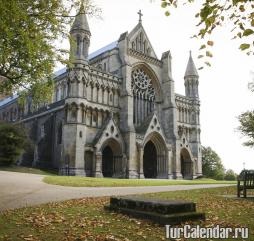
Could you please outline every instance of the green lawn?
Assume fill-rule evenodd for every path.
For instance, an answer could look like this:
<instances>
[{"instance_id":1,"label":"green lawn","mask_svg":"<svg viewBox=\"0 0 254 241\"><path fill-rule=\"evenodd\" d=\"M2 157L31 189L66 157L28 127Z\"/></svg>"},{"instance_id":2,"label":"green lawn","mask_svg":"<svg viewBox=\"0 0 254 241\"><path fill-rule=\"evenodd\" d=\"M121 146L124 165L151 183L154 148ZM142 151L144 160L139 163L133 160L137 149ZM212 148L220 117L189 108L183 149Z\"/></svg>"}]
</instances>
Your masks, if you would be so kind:
<instances>
[{"instance_id":1,"label":"green lawn","mask_svg":"<svg viewBox=\"0 0 254 241\"><path fill-rule=\"evenodd\" d=\"M7 171L14 172L29 173L33 174L50 175L57 175L57 172L51 170L47 170L35 168L20 166L13 166L15 165L7 167L3 166L0 166L0 171Z\"/></svg>"},{"instance_id":2,"label":"green lawn","mask_svg":"<svg viewBox=\"0 0 254 241\"><path fill-rule=\"evenodd\" d=\"M18 209L0 214L0 241L8 240L15 241L27 240L34 241L86 241L139 241L146 240L150 241L169 240L165 238L165 228L154 224L148 221L135 219L124 215L112 213L104 210L104 205L108 203L109 198L85 198L83 199L54 203L27 208ZM239 199L228 199L221 196L223 194L236 194L236 187L222 187L224 188L202 189L184 191L168 192L152 194L145 194L149 198L154 197L162 199L183 199L197 202L197 210L206 213L206 221L196 222L202 227L212 227L218 224L224 227L248 227L250 234L249 241L254 240L254 202L249 200ZM233 239L237 241L242 239Z\"/></svg>"},{"instance_id":3,"label":"green lawn","mask_svg":"<svg viewBox=\"0 0 254 241\"><path fill-rule=\"evenodd\" d=\"M170 180L166 179L162 180L136 179L126 179L104 178L94 178L88 177L68 176L48 176L44 177L43 181L49 184L62 185L62 186L85 187L115 187L138 186L161 186L172 185L176 185L207 184L236 184L236 181L217 181L212 179L208 179L202 178L204 179L188 180Z\"/></svg>"}]
</instances>

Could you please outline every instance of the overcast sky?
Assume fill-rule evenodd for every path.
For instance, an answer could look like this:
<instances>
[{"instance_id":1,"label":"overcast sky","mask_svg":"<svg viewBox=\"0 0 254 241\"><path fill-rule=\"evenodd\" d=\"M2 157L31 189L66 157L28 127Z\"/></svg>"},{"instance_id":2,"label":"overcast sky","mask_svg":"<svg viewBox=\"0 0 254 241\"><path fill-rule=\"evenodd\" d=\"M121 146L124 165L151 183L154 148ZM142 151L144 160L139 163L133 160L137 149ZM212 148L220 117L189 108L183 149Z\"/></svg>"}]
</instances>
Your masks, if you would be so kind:
<instances>
[{"instance_id":1,"label":"overcast sky","mask_svg":"<svg viewBox=\"0 0 254 241\"><path fill-rule=\"evenodd\" d=\"M215 44L212 50L214 56L211 62L213 67L198 72L200 76L199 87L201 106L201 141L203 146L209 146L218 153L227 169L231 168L238 173L243 167L243 162L245 162L245 167L254 169L254 150L241 145L244 140L236 130L238 123L237 116L244 111L253 109L254 103L254 94L248 90L248 84L251 80L251 76L250 72L254 70L254 58L244 55L238 48L238 43L231 40L230 29L229 25L218 30L213 37ZM142 22L148 36L159 59L164 51L170 50L172 55L172 65L173 77L175 81L176 93L184 94L184 81L183 79L188 59L190 49L197 68L201 66L198 60L200 41L189 37L197 32L195 14L199 6L189 5L173 10L170 17L164 16L164 10L160 8L160 0L156 0L152 1L148 0L93 0L102 10L102 20L94 18L89 18L89 23L92 36L90 48L90 53L118 39L121 33L126 31L130 32L135 27L138 22L138 14L139 8L143 13Z\"/></svg>"}]
</instances>

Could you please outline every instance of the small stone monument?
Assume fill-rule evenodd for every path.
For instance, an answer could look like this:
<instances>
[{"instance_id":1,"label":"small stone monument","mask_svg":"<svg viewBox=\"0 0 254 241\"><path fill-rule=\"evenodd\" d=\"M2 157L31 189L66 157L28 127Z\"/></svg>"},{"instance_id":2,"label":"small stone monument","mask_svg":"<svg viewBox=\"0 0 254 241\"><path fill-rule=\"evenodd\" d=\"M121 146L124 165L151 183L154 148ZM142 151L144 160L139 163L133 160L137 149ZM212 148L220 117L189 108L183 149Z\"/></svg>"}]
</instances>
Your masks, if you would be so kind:
<instances>
[{"instance_id":1,"label":"small stone monument","mask_svg":"<svg viewBox=\"0 0 254 241\"><path fill-rule=\"evenodd\" d=\"M147 199L140 197L129 196L127 197L110 197L110 205L105 207L106 210L110 210L118 212L132 216L137 218L148 219L154 222L162 225L171 224L179 224L182 222L196 220L205 220L205 214L203 213L196 212L196 204L192 202L188 201L178 200L167 200Z\"/></svg>"}]
</instances>

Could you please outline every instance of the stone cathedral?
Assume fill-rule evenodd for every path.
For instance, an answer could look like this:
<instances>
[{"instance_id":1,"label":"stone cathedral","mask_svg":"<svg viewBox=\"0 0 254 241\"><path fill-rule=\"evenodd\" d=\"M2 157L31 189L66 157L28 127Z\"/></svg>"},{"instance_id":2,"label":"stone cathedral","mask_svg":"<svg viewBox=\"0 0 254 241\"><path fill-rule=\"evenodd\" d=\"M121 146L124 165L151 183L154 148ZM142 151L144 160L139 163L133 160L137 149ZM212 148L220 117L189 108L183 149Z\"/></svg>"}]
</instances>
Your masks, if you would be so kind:
<instances>
[{"instance_id":1,"label":"stone cathedral","mask_svg":"<svg viewBox=\"0 0 254 241\"><path fill-rule=\"evenodd\" d=\"M200 125L199 121L200 105L198 89L199 77L190 53L183 82L185 86L185 95L175 94L174 81L172 76L170 51L164 52L159 60L153 49L142 23L142 15L139 11L139 21L132 31L122 33L118 40L91 54L89 52L91 33L85 12L81 9L77 15L69 33L76 43L71 48L72 66L59 71L55 75L55 89L52 103L44 104L35 108L32 104L32 100L28 98L26 105L22 108L17 105L18 96L12 96L0 101L0 116L1 120L20 123L28 129L30 137L34 143L33 149L24 154L19 163L34 166L56 168L63 175L77 175L97 177L138 178L192 179L202 175L200 132Z\"/></svg>"}]
</instances>

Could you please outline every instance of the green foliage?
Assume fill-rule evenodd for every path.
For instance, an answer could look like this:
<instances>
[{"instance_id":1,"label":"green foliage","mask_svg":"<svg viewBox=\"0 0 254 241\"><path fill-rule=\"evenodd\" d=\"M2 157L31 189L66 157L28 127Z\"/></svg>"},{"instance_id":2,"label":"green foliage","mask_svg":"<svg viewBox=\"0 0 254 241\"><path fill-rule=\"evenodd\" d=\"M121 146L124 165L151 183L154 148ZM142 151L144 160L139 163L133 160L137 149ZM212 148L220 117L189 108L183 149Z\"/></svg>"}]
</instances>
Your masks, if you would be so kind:
<instances>
[{"instance_id":1,"label":"green foliage","mask_svg":"<svg viewBox=\"0 0 254 241\"><path fill-rule=\"evenodd\" d=\"M240 125L238 128L242 135L247 137L248 139L248 141L244 142L244 145L247 146L254 147L254 111L249 111L242 113L239 117L238 115L238 119L240 123Z\"/></svg>"},{"instance_id":2,"label":"green foliage","mask_svg":"<svg viewBox=\"0 0 254 241\"><path fill-rule=\"evenodd\" d=\"M44 81L39 82L41 83L36 83L31 86L31 88L23 90L19 92L19 96L18 101L20 106L24 106L28 96L30 96L32 99L33 108L36 108L38 104L45 103L49 103L51 100L53 93L53 81L49 79L50 80Z\"/></svg>"},{"instance_id":3,"label":"green foliage","mask_svg":"<svg viewBox=\"0 0 254 241\"><path fill-rule=\"evenodd\" d=\"M228 169L225 174L225 175L224 179L230 181L236 180L237 175L236 174L232 169Z\"/></svg>"},{"instance_id":4,"label":"green foliage","mask_svg":"<svg viewBox=\"0 0 254 241\"><path fill-rule=\"evenodd\" d=\"M52 78L52 72L57 62L67 63L67 55L68 51L57 47L55 43L61 41L69 35L69 28L74 16L70 14L76 13L77 9L80 5L80 2L85 2L87 12L93 14L96 12L96 8L90 4L90 0L49 0L45 1L41 0L34 1L34 0L19 1L13 0L0 0L0 76L6 77L0 83L0 92L8 92L19 91L22 89L28 89L35 97L47 99L49 95L45 95L50 85L44 83L49 83Z\"/></svg>"},{"instance_id":5,"label":"green foliage","mask_svg":"<svg viewBox=\"0 0 254 241\"><path fill-rule=\"evenodd\" d=\"M202 44L200 50L206 51L206 48L213 46L213 42L210 39L214 30L221 26L226 25L231 26L232 39L239 39L241 42L239 49L246 52L249 55L254 53L254 2L250 0L230 0L226 1L214 0L201 0L202 5L199 10L200 11L194 15L198 20L197 24L198 28L197 33L193 37L202 39L205 43L207 37L212 44ZM161 7L165 8L167 13L171 8L175 8L180 5L185 5L193 2L196 0L161 0ZM200 56L204 57L204 56L208 57L208 60L204 60L204 62L208 62L212 55L206 55L201 53ZM168 16L170 14L165 14ZM211 64L206 64L209 66Z\"/></svg>"},{"instance_id":6,"label":"green foliage","mask_svg":"<svg viewBox=\"0 0 254 241\"><path fill-rule=\"evenodd\" d=\"M23 151L26 146L27 146L28 142L27 134L26 133L24 129L20 126L7 123L0 122L0 165L4 166L8 166L14 163Z\"/></svg>"},{"instance_id":7,"label":"green foliage","mask_svg":"<svg viewBox=\"0 0 254 241\"><path fill-rule=\"evenodd\" d=\"M216 179L217 180L223 180L224 178L224 167L220 158L216 152L211 149L213 148L209 147L202 147L202 165L203 175L207 177Z\"/></svg>"}]
</instances>

